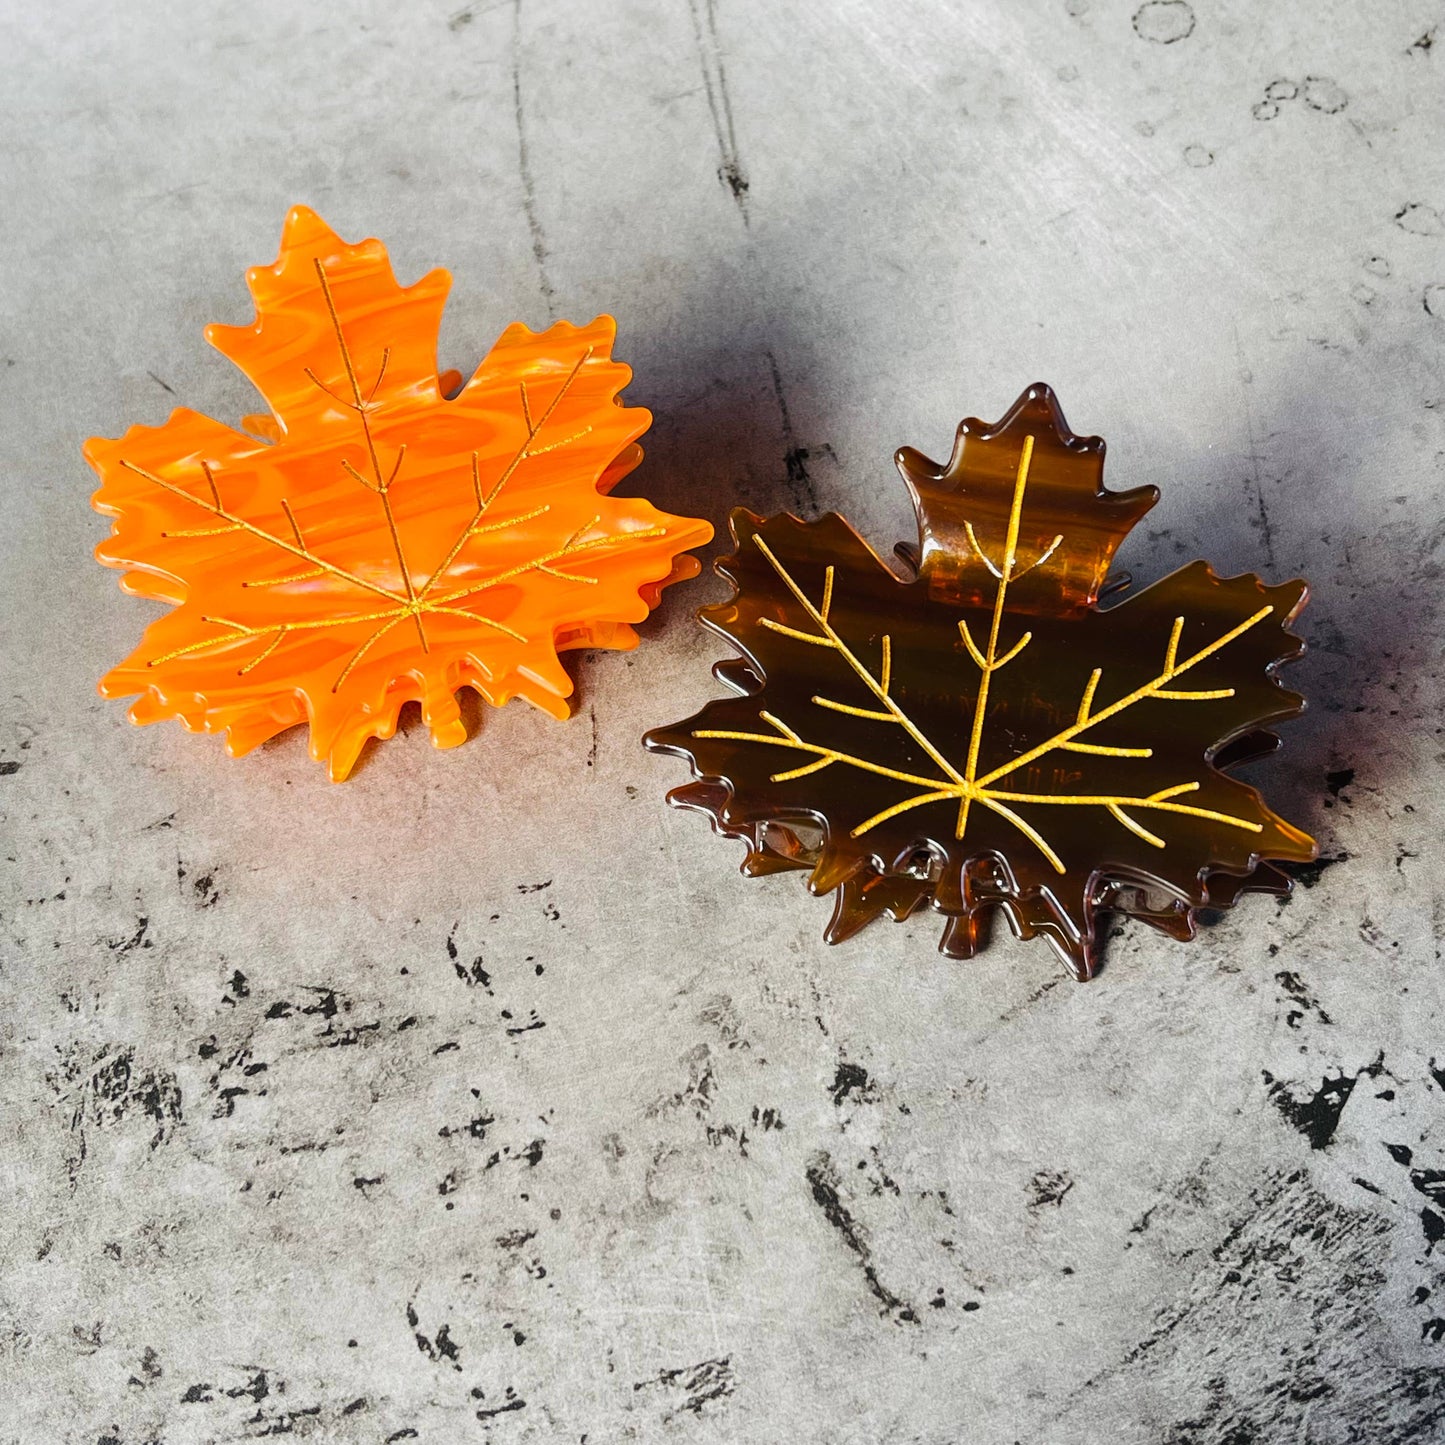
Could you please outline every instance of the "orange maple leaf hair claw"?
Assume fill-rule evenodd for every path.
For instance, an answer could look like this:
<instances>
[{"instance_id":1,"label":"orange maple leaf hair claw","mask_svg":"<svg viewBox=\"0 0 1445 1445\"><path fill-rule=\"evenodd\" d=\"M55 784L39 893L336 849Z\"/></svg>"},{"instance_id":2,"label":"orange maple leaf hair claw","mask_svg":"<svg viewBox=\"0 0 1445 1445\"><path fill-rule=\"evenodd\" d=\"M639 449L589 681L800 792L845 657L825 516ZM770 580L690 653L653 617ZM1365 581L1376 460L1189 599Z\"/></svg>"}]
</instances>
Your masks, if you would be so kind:
<instances>
[{"instance_id":1,"label":"orange maple leaf hair claw","mask_svg":"<svg viewBox=\"0 0 1445 1445\"><path fill-rule=\"evenodd\" d=\"M247 273L258 314L250 326L208 326L206 338L245 372L272 408L235 429L181 407L161 427L133 426L118 440L91 438L84 455L102 479L92 505L116 520L96 558L125 572L123 590L173 605L146 629L139 647L100 681L104 697L138 696L129 713L137 725L176 717L192 732L223 732L233 757L298 723L310 723L310 751L336 781L347 777L368 737L390 738L403 703L418 701L435 746L453 747L467 738L455 692L469 686L497 706L517 695L562 719L574 686L557 654L578 647L628 649L663 588L701 570L688 551L711 540L711 525L608 494L640 461L649 412L619 402L631 370L611 357L616 322L604 314L581 328L562 321L537 334L518 322L507 328L470 380L436 371L436 336L451 277L439 268L409 287L398 286L381 242L344 243L313 211L296 206L286 218L277 262Z\"/></svg>"}]
</instances>

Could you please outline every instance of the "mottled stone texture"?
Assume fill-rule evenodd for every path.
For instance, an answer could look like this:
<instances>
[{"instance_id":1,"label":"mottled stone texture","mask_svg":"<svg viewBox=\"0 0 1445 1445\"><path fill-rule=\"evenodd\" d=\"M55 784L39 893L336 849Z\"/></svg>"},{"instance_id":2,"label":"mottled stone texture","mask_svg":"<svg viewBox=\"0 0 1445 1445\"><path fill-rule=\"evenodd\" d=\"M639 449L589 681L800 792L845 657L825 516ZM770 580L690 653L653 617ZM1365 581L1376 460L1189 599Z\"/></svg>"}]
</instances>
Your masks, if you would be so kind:
<instances>
[{"instance_id":1,"label":"mottled stone texture","mask_svg":"<svg viewBox=\"0 0 1445 1445\"><path fill-rule=\"evenodd\" d=\"M1445 313L1445 32L1438 4L1138 0L624 0L19 3L0 9L0 485L4 485L0 897L0 1442L171 1445L277 1436L328 1442L910 1442L956 1445L1387 1445L1445 1438L1445 1038L1438 954ZM1289 675L1315 704L1260 773L1281 811L1321 834L1323 857L1288 904L1256 897L1187 946L1130 926L1094 984L1066 983L1048 950L1001 939L975 964L941 961L927 918L829 949L797 879L740 880L737 849L661 803L680 767L637 746L643 728L699 707L721 648L687 620L717 580L671 593L639 653L579 658L580 714L566 726L517 708L481 718L463 749L437 754L415 725L333 787L294 733L239 763L174 727L135 730L92 687L153 612L96 567L80 440L189 405L233 418L252 406L246 383L200 341L204 321L248 318L241 268L270 258L289 203L312 203L346 236L383 235L405 280L440 262L457 273L441 361L470 366L506 321L613 312L655 427L634 485L677 512L840 508L884 550L911 528L891 449L945 453L960 414L997 415L1028 381L1053 382L1076 429L1109 436L1113 486L1161 483L1165 496L1122 560L1144 581L1200 554L1227 571L1313 579L1309 658Z\"/></svg>"}]
</instances>

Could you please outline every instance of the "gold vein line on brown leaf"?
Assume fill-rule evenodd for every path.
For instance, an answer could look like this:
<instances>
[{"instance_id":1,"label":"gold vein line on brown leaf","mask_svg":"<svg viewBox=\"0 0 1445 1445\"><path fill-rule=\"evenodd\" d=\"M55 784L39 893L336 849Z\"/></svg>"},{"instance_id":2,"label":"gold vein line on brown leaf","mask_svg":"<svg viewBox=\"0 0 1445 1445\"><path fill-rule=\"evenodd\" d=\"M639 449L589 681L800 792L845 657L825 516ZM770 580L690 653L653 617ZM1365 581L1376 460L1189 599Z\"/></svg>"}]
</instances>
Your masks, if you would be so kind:
<instances>
[{"instance_id":1,"label":"gold vein line on brown leaf","mask_svg":"<svg viewBox=\"0 0 1445 1445\"><path fill-rule=\"evenodd\" d=\"M1184 619L1176 618L1167 647L1164 670L1148 683L1096 714L1086 712L1098 679L1092 676L1076 723L1018 759L980 779L974 777L986 703L988 678L1020 653L1032 634L1026 634L1002 659L985 656L979 666L982 679L973 715L969 760L962 775L890 696L887 687L861 662L829 622L835 569L828 567L822 604L815 605L761 537L754 535L755 544L814 622L823 629L822 635L807 634L767 618L759 619L764 627L805 642L829 647L840 654L888 710L873 712L813 697L820 705L856 716L895 723L911 735L952 781L917 778L833 749L819 748L790 729L779 737L700 730L693 736L745 740L812 751L827 757L820 767L772 778L775 782L806 775L834 761L929 787L933 790L893 806L850 831L858 838L880 823L914 807L952 797L960 801L960 817L955 836L962 839L967 821L966 806L975 799L1014 825L1040 849L1058 874L1068 869L1042 832L1003 804L1010 802L1104 807L1131 831L1138 831L1114 810L1129 806L1150 807L1257 831L1255 824L1219 812L1128 796L1012 794L989 788L989 784L1054 749L1068 745L1077 735L1146 698L1182 701L1232 696L1233 690L1161 691L1162 684L1179 677L1272 613L1272 606L1259 609L1252 617L1182 663L1175 662ZM989 646L995 649L1017 536L1017 523L1025 492L1032 438L1027 438L1020 466ZM1152 756L1152 750L1110 748L1108 756ZM1198 783L1176 785L1177 792L1197 788ZM763 715L782 729L782 720Z\"/></svg>"}]
</instances>

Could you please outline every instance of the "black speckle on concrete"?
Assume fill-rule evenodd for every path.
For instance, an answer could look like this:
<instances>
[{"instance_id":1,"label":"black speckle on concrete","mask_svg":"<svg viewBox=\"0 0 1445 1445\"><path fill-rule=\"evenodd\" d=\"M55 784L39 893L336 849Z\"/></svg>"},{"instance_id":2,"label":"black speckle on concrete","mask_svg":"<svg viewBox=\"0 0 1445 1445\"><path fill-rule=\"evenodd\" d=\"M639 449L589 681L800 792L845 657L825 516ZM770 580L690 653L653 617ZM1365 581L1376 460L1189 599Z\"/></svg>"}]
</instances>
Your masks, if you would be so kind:
<instances>
[{"instance_id":1,"label":"black speckle on concrete","mask_svg":"<svg viewBox=\"0 0 1445 1445\"><path fill-rule=\"evenodd\" d=\"M834 1104L839 1106L851 1099L860 1103L871 1103L877 1101L878 1093L876 1086L863 1066L846 1061L839 1061L830 1090Z\"/></svg>"},{"instance_id":2,"label":"black speckle on concrete","mask_svg":"<svg viewBox=\"0 0 1445 1445\"><path fill-rule=\"evenodd\" d=\"M487 1420L504 1414L516 1412L525 1409L527 1405L526 1400L520 1397L512 1387L507 1387L501 1404L476 1410L475 1415L478 1420ZM474 1392L478 1398L486 1398L479 1392Z\"/></svg>"},{"instance_id":3,"label":"black speckle on concrete","mask_svg":"<svg viewBox=\"0 0 1445 1445\"><path fill-rule=\"evenodd\" d=\"M1412 1169L1409 1176L1412 1187L1436 1204L1445 1207L1445 1170L1432 1168L1430 1169Z\"/></svg>"},{"instance_id":4,"label":"black speckle on concrete","mask_svg":"<svg viewBox=\"0 0 1445 1445\"><path fill-rule=\"evenodd\" d=\"M1354 768L1345 768L1326 773L1326 783L1331 796L1338 798L1344 788L1350 785L1354 780L1356 774Z\"/></svg>"},{"instance_id":5,"label":"black speckle on concrete","mask_svg":"<svg viewBox=\"0 0 1445 1445\"><path fill-rule=\"evenodd\" d=\"M1428 1206L1421 1209L1420 1217L1422 1229L1427 1247L1427 1253L1432 1253L1435 1245L1445 1238L1445 1218Z\"/></svg>"},{"instance_id":6,"label":"black speckle on concrete","mask_svg":"<svg viewBox=\"0 0 1445 1445\"><path fill-rule=\"evenodd\" d=\"M806 1166L805 1177L815 1203L849 1250L857 1257L869 1289L885 1311L901 1322L918 1323L917 1314L910 1305L886 1287L880 1279L872 1258L871 1250L860 1227L842 1201L840 1194L840 1179L832 1158L825 1152L818 1152Z\"/></svg>"},{"instance_id":7,"label":"black speckle on concrete","mask_svg":"<svg viewBox=\"0 0 1445 1445\"><path fill-rule=\"evenodd\" d=\"M1335 854L1323 856L1309 863L1285 863L1278 866L1304 888L1309 889L1314 887L1320 880L1325 871L1337 865L1349 861L1350 855L1342 850ZM1290 901L1287 894L1279 900L1282 905Z\"/></svg>"},{"instance_id":8,"label":"black speckle on concrete","mask_svg":"<svg viewBox=\"0 0 1445 1445\"><path fill-rule=\"evenodd\" d=\"M693 1365L660 1370L654 1377L632 1383L633 1394L655 1388L666 1392L673 1401L664 1418L669 1421L681 1414L701 1415L705 1407L716 1403L733 1394L736 1388L736 1379L729 1355L705 1360Z\"/></svg>"},{"instance_id":9,"label":"black speckle on concrete","mask_svg":"<svg viewBox=\"0 0 1445 1445\"><path fill-rule=\"evenodd\" d=\"M1051 1206L1057 1209L1074 1186L1074 1181L1065 1171L1046 1169L1035 1173L1030 1181L1028 1189L1029 1198L1027 1207L1034 1212Z\"/></svg>"},{"instance_id":10,"label":"black speckle on concrete","mask_svg":"<svg viewBox=\"0 0 1445 1445\"><path fill-rule=\"evenodd\" d=\"M1339 1071L1324 1077L1317 1088L1302 1092L1300 1086L1275 1079L1266 1071L1264 1075L1269 1097L1286 1120L1308 1139L1313 1150L1324 1150L1332 1140L1344 1109L1360 1077L1378 1075L1383 1067L1383 1056L1354 1075Z\"/></svg>"}]
</instances>

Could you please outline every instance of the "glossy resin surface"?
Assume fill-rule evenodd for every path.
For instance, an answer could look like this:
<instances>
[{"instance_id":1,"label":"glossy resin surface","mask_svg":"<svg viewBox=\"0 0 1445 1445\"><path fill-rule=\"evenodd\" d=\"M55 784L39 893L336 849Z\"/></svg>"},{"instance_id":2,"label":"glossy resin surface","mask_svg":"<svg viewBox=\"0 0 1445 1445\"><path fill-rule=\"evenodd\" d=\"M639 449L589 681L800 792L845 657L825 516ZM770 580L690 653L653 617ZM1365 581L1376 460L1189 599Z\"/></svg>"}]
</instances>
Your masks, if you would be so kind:
<instances>
[{"instance_id":1,"label":"glossy resin surface","mask_svg":"<svg viewBox=\"0 0 1445 1445\"><path fill-rule=\"evenodd\" d=\"M685 552L712 537L708 522L661 513L647 501L606 495L640 461L649 412L619 404L631 369L611 358L616 323L605 315L580 328L562 321L541 333L510 325L470 381L436 372L436 335L450 279L441 269L400 288L380 241L346 244L314 213L299 206L288 215L277 262L247 274L258 312L253 325L208 327L207 338L247 374L272 408L235 428L182 408L161 427L134 426L118 440L90 439L84 453L103 480L93 505L117 520L98 560L125 570L124 589L176 605L99 684L105 697L139 695L130 712L137 724L175 717L193 731L222 732L233 756L300 722L310 722L312 754L342 780L368 738L391 736L403 704L418 700L435 745L453 747L467 737L455 693L468 686L496 705L516 695L563 719L573 685L557 654L572 647L629 648L663 586L697 574L699 563Z\"/></svg>"},{"instance_id":2,"label":"glossy resin surface","mask_svg":"<svg viewBox=\"0 0 1445 1445\"><path fill-rule=\"evenodd\" d=\"M1272 862L1311 860L1316 846L1227 769L1278 745L1265 726L1297 714L1304 704L1272 675L1303 647L1286 629L1307 598L1303 581L1268 586L1252 575L1223 578L1199 561L1130 596L1125 578L1099 606L1116 547L1158 497L1153 487L1112 494L1102 486L1103 440L1072 435L1050 388L1033 385L996 425L964 420L946 467L904 448L896 459L918 512L920 548L899 548L910 575L902 581L843 519L733 514L734 553L717 564L738 595L699 614L743 654L716 671L736 694L646 738L649 747L688 758L698 781L670 794L672 803L705 811L720 831L749 843L744 872L806 871L811 891L837 895L827 937L838 942L883 912L899 920L927 904L945 916L942 950L966 958L981 945L988 916L1000 909L1022 937L1044 934L1081 979L1096 969L1100 913L1126 912L1179 937L1191 936L1196 909L1228 906L1244 890L1287 891L1288 879Z\"/></svg>"}]
</instances>

